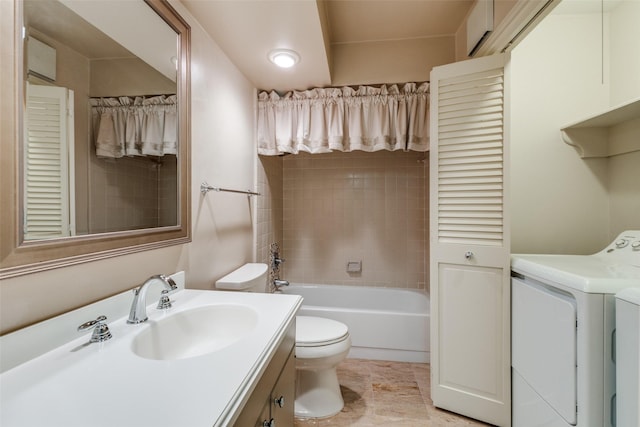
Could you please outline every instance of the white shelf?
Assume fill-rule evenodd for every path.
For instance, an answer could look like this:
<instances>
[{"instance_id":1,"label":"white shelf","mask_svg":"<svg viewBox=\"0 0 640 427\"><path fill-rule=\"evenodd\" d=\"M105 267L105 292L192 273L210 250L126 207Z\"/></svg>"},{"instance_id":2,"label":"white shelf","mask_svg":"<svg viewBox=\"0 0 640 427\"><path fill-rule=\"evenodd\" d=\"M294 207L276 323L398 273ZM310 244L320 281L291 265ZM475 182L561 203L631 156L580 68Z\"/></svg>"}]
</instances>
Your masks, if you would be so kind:
<instances>
[{"instance_id":1,"label":"white shelf","mask_svg":"<svg viewBox=\"0 0 640 427\"><path fill-rule=\"evenodd\" d=\"M569 125L561 129L563 141L574 147L582 158L597 157L607 157L636 151L640 151L640 98L613 108L603 113Z\"/></svg>"}]
</instances>

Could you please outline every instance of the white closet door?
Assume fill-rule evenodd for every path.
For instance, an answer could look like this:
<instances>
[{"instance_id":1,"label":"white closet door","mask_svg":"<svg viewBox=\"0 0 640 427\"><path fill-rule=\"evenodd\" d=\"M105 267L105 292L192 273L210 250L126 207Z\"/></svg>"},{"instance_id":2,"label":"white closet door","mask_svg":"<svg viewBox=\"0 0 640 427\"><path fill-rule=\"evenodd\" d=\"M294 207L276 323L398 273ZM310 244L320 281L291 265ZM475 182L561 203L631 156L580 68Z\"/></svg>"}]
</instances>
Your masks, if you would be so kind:
<instances>
[{"instance_id":1,"label":"white closet door","mask_svg":"<svg viewBox=\"0 0 640 427\"><path fill-rule=\"evenodd\" d=\"M511 426L510 373L510 253L506 201L507 187L508 55L495 55L434 68L431 74L430 235L431 243L431 351L432 397L435 406L500 426Z\"/></svg>"},{"instance_id":2,"label":"white closet door","mask_svg":"<svg viewBox=\"0 0 640 427\"><path fill-rule=\"evenodd\" d=\"M52 86L45 86L28 84L25 116L24 191L24 239L28 240L69 236L73 233L74 215L74 192L70 190L73 183L73 146L70 142L73 136L73 92L65 88Z\"/></svg>"}]
</instances>

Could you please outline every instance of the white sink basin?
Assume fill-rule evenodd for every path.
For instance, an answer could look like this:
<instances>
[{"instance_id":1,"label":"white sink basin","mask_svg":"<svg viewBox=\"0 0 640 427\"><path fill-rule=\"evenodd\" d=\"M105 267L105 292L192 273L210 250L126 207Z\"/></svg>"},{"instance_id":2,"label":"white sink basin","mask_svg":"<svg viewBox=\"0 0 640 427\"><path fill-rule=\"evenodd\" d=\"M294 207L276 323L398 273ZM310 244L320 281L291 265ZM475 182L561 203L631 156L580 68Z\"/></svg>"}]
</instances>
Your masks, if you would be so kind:
<instances>
[{"instance_id":1,"label":"white sink basin","mask_svg":"<svg viewBox=\"0 0 640 427\"><path fill-rule=\"evenodd\" d=\"M241 305L222 304L204 306L176 313L158 321L150 321L149 327L137 335L132 342L132 349L135 354L143 358L158 360L174 360L190 358L200 356L218 351L235 343L250 333L258 325L258 313L250 307Z\"/></svg>"}]
</instances>

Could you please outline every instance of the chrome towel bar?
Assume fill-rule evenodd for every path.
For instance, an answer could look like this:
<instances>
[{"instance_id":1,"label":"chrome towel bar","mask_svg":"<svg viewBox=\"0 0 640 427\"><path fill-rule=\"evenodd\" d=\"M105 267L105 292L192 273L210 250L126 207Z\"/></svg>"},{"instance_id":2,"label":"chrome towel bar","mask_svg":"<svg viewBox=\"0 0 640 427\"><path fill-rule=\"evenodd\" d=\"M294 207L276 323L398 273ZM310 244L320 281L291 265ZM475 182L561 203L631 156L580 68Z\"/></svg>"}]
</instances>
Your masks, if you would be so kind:
<instances>
[{"instance_id":1,"label":"chrome towel bar","mask_svg":"<svg viewBox=\"0 0 640 427\"><path fill-rule=\"evenodd\" d=\"M206 195L210 191L225 192L229 192L249 195L253 195L258 196L262 194L249 190L236 190L210 186L206 181L201 184L200 188L201 194Z\"/></svg>"}]
</instances>

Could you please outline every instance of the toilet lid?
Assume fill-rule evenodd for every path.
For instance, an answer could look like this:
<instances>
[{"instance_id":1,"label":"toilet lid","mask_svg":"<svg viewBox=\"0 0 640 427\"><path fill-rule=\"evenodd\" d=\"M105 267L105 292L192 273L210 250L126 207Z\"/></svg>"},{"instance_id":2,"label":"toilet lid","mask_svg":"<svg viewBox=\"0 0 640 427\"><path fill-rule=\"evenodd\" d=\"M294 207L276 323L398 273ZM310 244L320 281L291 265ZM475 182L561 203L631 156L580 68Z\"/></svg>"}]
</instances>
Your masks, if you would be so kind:
<instances>
[{"instance_id":1,"label":"toilet lid","mask_svg":"<svg viewBox=\"0 0 640 427\"><path fill-rule=\"evenodd\" d=\"M307 316L296 316L296 345L307 347L312 346L327 345L344 340L348 335L348 327L342 323L331 319Z\"/></svg>"}]
</instances>

